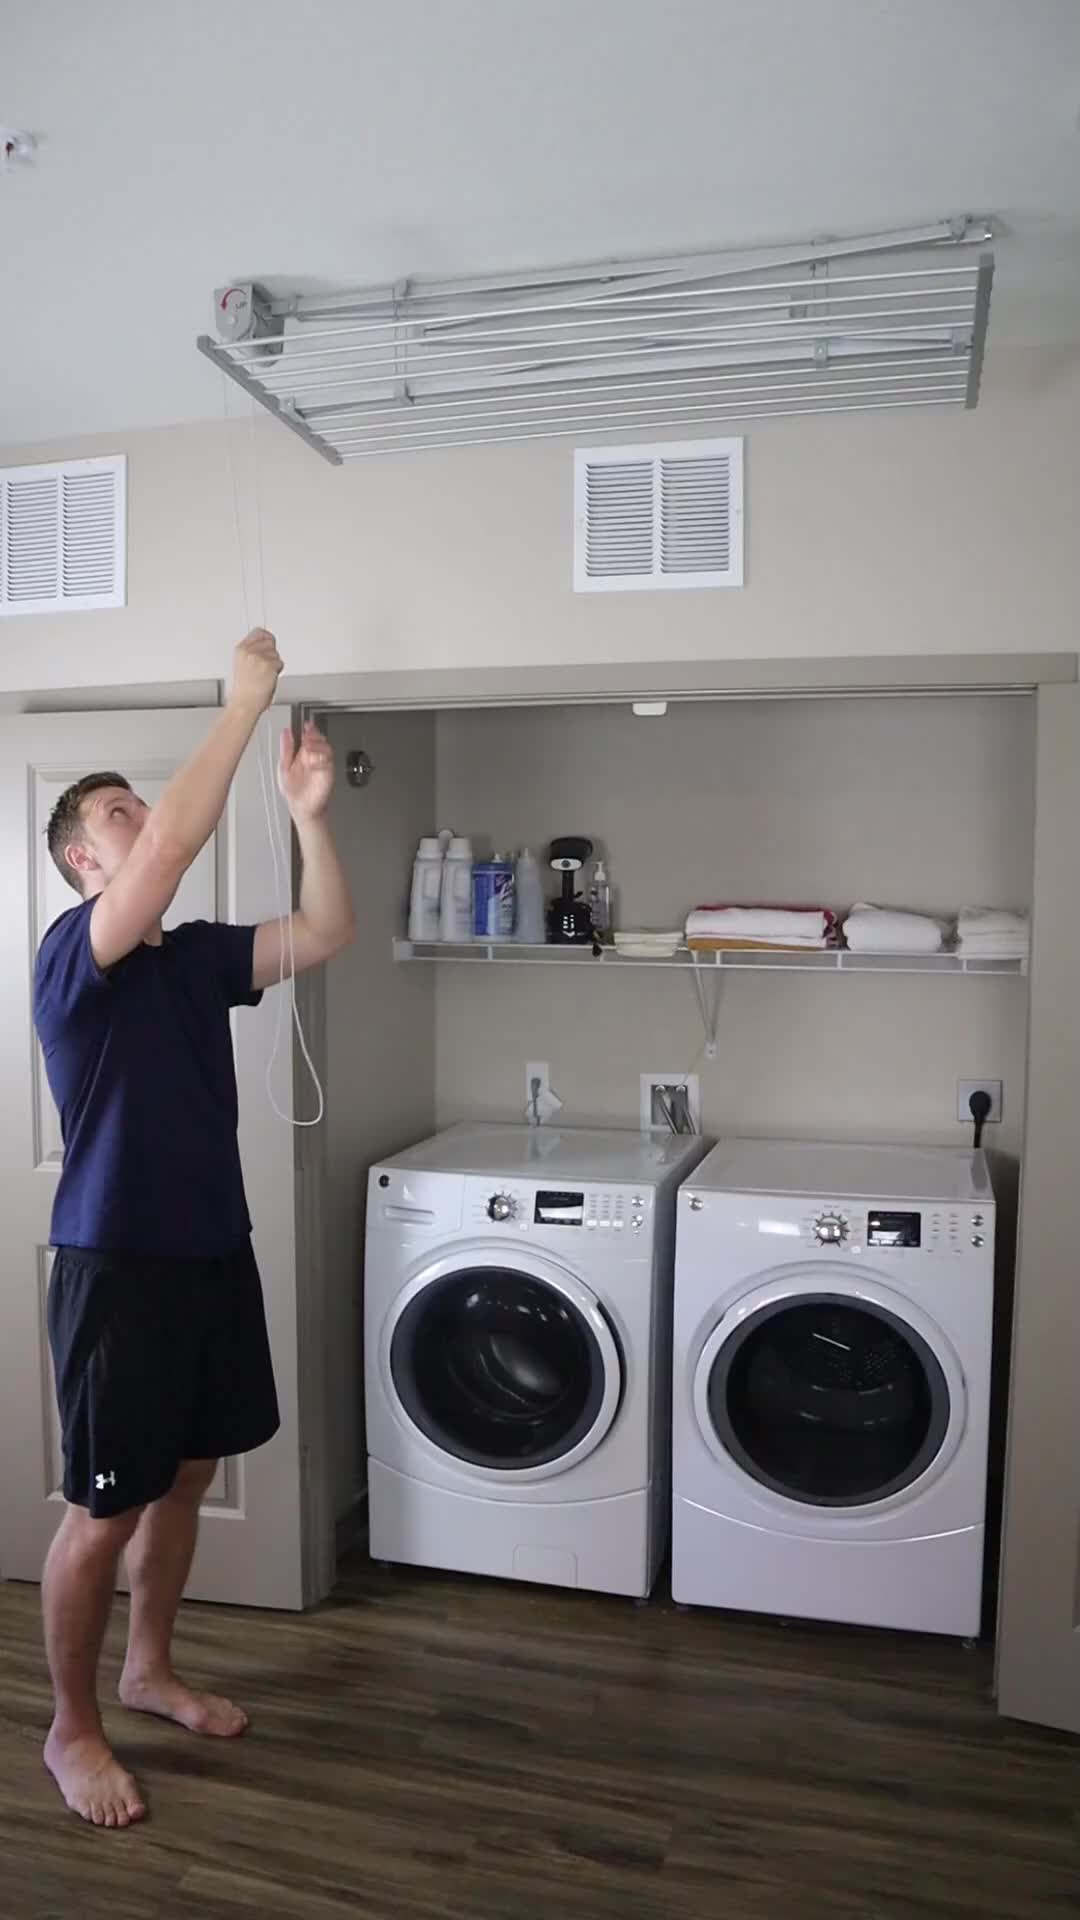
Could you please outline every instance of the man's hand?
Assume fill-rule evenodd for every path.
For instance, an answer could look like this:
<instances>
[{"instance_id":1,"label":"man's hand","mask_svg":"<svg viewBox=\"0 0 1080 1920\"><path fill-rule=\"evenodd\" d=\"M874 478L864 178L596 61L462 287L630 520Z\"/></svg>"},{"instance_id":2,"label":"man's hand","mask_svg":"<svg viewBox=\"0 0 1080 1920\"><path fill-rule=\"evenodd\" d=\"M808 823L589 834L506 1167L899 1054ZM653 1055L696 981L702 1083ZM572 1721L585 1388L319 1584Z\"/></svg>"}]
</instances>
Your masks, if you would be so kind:
<instances>
[{"instance_id":1,"label":"man's hand","mask_svg":"<svg viewBox=\"0 0 1080 1920\"><path fill-rule=\"evenodd\" d=\"M233 679L229 695L229 703L258 718L272 704L283 663L278 652L274 635L264 628L254 628L235 650Z\"/></svg>"},{"instance_id":2,"label":"man's hand","mask_svg":"<svg viewBox=\"0 0 1080 1920\"><path fill-rule=\"evenodd\" d=\"M296 824L321 818L327 810L334 782L334 759L331 744L315 723L309 720L305 723L299 748L295 747L291 729L285 729L281 738L278 785Z\"/></svg>"}]
</instances>

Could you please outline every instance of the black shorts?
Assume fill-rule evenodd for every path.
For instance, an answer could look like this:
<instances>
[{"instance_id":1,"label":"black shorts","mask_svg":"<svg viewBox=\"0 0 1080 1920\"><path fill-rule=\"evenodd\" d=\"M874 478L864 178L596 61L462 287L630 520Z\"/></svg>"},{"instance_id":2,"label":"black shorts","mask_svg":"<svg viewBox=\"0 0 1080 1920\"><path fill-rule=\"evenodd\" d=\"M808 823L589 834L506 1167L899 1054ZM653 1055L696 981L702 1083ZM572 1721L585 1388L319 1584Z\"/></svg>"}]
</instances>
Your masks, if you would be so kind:
<instances>
[{"instance_id":1,"label":"black shorts","mask_svg":"<svg viewBox=\"0 0 1080 1920\"><path fill-rule=\"evenodd\" d=\"M169 1492L181 1461L218 1459L251 1451L270 1439L280 1425L259 1274L250 1242L228 1256L211 1260L159 1259L64 1248L56 1250L48 1289L47 1313L63 1442L65 1499L106 1518L152 1502Z\"/></svg>"}]
</instances>

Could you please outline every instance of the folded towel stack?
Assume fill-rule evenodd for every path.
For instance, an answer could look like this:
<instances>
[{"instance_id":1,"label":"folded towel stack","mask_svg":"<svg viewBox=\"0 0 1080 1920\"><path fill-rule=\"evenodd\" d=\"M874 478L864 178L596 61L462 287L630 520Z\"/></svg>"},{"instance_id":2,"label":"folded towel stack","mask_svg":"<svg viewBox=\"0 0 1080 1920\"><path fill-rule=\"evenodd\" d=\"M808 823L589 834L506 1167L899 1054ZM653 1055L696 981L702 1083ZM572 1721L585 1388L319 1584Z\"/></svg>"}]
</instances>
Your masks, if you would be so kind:
<instances>
[{"instance_id":1,"label":"folded towel stack","mask_svg":"<svg viewBox=\"0 0 1080 1920\"><path fill-rule=\"evenodd\" d=\"M848 948L853 952L873 954L934 954L942 949L948 926L936 918L903 911L885 910L866 903L858 903L844 922L843 930Z\"/></svg>"},{"instance_id":2,"label":"folded towel stack","mask_svg":"<svg viewBox=\"0 0 1080 1920\"><path fill-rule=\"evenodd\" d=\"M793 950L824 949L831 944L835 923L835 915L829 909L799 909L760 907L699 907L689 914L686 926L686 942L692 950L761 949Z\"/></svg>"},{"instance_id":3,"label":"folded towel stack","mask_svg":"<svg viewBox=\"0 0 1080 1920\"><path fill-rule=\"evenodd\" d=\"M959 917L957 931L957 951L968 958L1001 959L1026 959L1029 953L1030 933L1028 915L1008 911L975 908L963 910Z\"/></svg>"},{"instance_id":4,"label":"folded towel stack","mask_svg":"<svg viewBox=\"0 0 1080 1920\"><path fill-rule=\"evenodd\" d=\"M617 952L625 957L660 960L673 958L683 943L683 936L680 930L666 931L644 930L619 930L614 935L614 945Z\"/></svg>"}]
</instances>

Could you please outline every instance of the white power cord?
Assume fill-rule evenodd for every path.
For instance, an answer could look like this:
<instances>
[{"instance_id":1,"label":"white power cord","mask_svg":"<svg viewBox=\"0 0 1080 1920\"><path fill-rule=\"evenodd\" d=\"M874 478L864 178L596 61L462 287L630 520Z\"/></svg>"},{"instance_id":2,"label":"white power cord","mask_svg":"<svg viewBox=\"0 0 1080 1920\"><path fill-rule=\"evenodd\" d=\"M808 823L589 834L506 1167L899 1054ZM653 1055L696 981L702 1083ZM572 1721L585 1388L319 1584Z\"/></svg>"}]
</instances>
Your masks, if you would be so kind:
<instances>
[{"instance_id":1,"label":"white power cord","mask_svg":"<svg viewBox=\"0 0 1080 1920\"><path fill-rule=\"evenodd\" d=\"M279 926L279 973L274 1036L265 1076L267 1096L273 1112L286 1123L299 1128L319 1125L325 1112L324 1091L307 1042L297 1004L295 973L295 955L290 876L290 856L278 807L274 803L276 783L276 756L273 722L267 714L265 727L260 721L253 740L272 864L275 907ZM279 1106L273 1087L273 1076L282 1042L286 985L291 1017L302 1056L317 1095L318 1106L315 1116L303 1119ZM254 624L251 613L241 517L239 483L232 449L227 379L222 375L225 439L232 490L246 631ZM255 402L250 403L250 439L259 595L259 625L265 627L265 585L258 456L255 429ZM260 746L260 731L265 742L265 761Z\"/></svg>"}]
</instances>

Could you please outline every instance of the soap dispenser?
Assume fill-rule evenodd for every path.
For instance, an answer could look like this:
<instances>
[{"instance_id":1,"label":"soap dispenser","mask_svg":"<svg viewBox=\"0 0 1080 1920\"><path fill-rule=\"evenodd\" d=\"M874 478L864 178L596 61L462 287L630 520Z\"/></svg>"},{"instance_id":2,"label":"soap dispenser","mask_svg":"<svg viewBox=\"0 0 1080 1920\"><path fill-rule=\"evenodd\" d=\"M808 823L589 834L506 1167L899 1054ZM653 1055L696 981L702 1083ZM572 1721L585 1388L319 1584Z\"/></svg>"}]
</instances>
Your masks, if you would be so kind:
<instances>
[{"instance_id":1,"label":"soap dispenser","mask_svg":"<svg viewBox=\"0 0 1080 1920\"><path fill-rule=\"evenodd\" d=\"M602 941L610 940L612 929L612 897L604 860L598 859L595 865L588 901L592 927L595 937Z\"/></svg>"}]
</instances>

